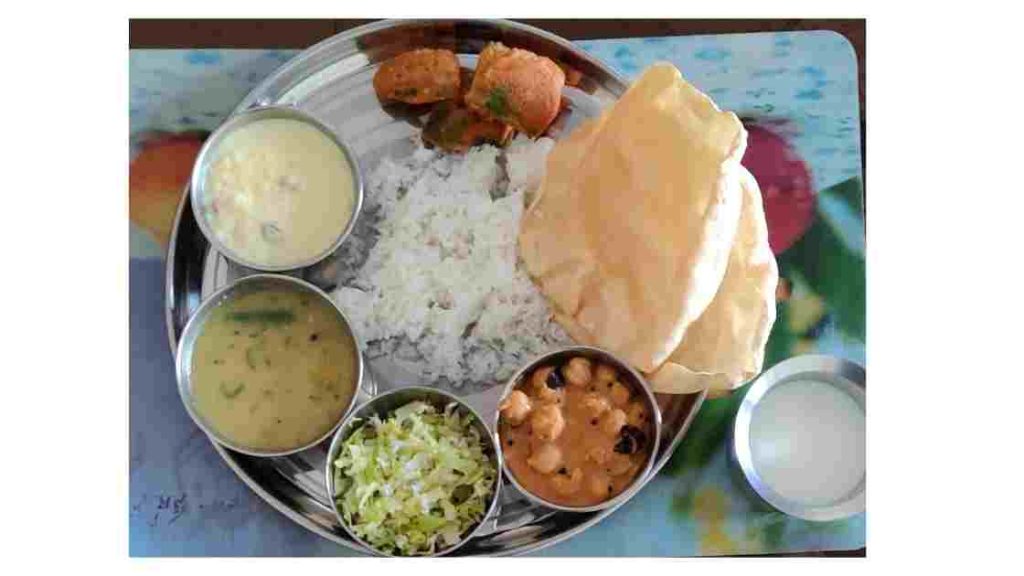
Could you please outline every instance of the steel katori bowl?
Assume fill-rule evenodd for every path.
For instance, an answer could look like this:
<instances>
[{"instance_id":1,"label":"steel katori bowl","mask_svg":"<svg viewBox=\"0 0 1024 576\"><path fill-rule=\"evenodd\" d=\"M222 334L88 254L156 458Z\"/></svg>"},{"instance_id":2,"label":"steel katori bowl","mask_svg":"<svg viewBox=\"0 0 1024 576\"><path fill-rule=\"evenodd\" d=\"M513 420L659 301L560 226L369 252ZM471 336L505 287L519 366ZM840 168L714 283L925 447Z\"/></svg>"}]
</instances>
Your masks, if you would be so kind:
<instances>
[{"instance_id":1,"label":"steel katori bowl","mask_svg":"<svg viewBox=\"0 0 1024 576\"><path fill-rule=\"evenodd\" d=\"M258 105L233 114L216 129L205 141L196 158L190 180L190 200L194 218L200 230L214 249L229 260L244 267L263 272L283 272L305 268L323 261L337 250L351 234L362 210L364 195L364 182L357 157L347 143L330 127L309 113L290 105ZM249 259L237 253L220 240L209 222L204 208L205 188L209 169L218 156L220 145L229 134L243 126L269 119L286 119L299 121L313 127L330 139L342 153L351 172L355 197L352 206L352 213L343 227L339 227L334 242L312 258L283 265L274 265Z\"/></svg>"},{"instance_id":2,"label":"steel katori bowl","mask_svg":"<svg viewBox=\"0 0 1024 576\"><path fill-rule=\"evenodd\" d=\"M627 363L608 351L597 347L576 345L565 347L543 354L526 364L509 379L500 397L503 401L536 370L548 366L559 366L568 362L571 358L582 356L594 362L604 363L614 367L620 376L619 381L630 388L634 397L642 399L651 416L649 438L645 447L647 457L643 466L627 488L612 498L590 506L570 506L552 502L531 492L518 481L503 454L502 461L505 475L515 488L533 503L560 511L581 513L598 511L618 505L631 497L645 485L647 478L651 473L659 446L662 424L661 411L649 386L641 375ZM501 439L501 412L499 408L494 415L493 432L499 451L503 450Z\"/></svg>"},{"instance_id":3,"label":"steel katori bowl","mask_svg":"<svg viewBox=\"0 0 1024 576\"><path fill-rule=\"evenodd\" d=\"M755 414L769 393L789 383L800 381L809 381L829 386L848 396L866 414L866 372L863 367L849 360L823 355L802 355L780 362L759 376L749 388L738 410L732 429L730 457L734 470L738 469L742 474L746 487L755 499L774 509L794 517L810 521L829 521L843 519L864 512L866 505L866 461L865 474L849 492L831 501L823 502L808 502L789 497L773 487L758 468L753 447L755 431L752 426ZM782 425L799 426L800 422L787 421Z\"/></svg>"},{"instance_id":4,"label":"steel katori bowl","mask_svg":"<svg viewBox=\"0 0 1024 576\"><path fill-rule=\"evenodd\" d=\"M346 520L337 503L336 482L333 463L337 457L346 439L373 415L383 419L402 406L415 401L423 401L442 411L450 404L455 404L458 411L469 415L484 447L484 452L489 456L494 467L494 483L489 502L482 517L461 535L459 542L430 554L417 555L417 557L443 556L451 553L470 541L485 525L496 512L500 500L502 460L494 439L480 415L466 403L454 395L439 389L413 386L395 389L374 397L358 407L348 416L335 433L327 455L325 467L327 493L336 517L345 532L366 550L379 556L399 556L381 551L358 536Z\"/></svg>"},{"instance_id":5,"label":"steel katori bowl","mask_svg":"<svg viewBox=\"0 0 1024 576\"><path fill-rule=\"evenodd\" d=\"M362 389L365 371L361 346L345 314L329 296L317 287L302 280L287 276L270 274L258 274L244 277L218 290L203 302L189 321L183 331L176 350L176 374L179 394L186 410L197 426L201 429L215 442L233 451L252 456L275 457L298 453L318 445L331 436L352 409ZM354 350L356 371L353 392L350 399L338 414L336 423L324 433L311 442L285 450L260 450L236 444L225 437L197 411L193 403L191 374L194 346L206 323L215 309L236 297L270 288L297 291L327 303L336 314L336 318L351 338Z\"/></svg>"}]
</instances>

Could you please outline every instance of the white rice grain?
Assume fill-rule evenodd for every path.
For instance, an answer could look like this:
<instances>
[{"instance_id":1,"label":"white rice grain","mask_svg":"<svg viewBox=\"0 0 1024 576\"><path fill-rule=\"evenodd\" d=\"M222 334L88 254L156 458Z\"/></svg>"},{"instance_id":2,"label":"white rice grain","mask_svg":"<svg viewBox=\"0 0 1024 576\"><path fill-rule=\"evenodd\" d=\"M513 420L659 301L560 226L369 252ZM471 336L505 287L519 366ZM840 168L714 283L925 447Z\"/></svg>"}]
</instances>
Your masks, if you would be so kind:
<instances>
[{"instance_id":1,"label":"white rice grain","mask_svg":"<svg viewBox=\"0 0 1024 576\"><path fill-rule=\"evenodd\" d=\"M411 345L414 359L427 379L444 379L457 386L466 382L485 383L501 382L532 357L570 340L552 318L545 299L517 264L516 242L526 194L538 184L552 140L519 138L504 151L490 146L475 147L464 155L446 155L422 148L403 160L384 159L368 178L367 205L379 210L378 239L358 273L332 294L371 353L401 353L400 341ZM498 157L504 155L508 183L504 183Z\"/></svg>"}]
</instances>

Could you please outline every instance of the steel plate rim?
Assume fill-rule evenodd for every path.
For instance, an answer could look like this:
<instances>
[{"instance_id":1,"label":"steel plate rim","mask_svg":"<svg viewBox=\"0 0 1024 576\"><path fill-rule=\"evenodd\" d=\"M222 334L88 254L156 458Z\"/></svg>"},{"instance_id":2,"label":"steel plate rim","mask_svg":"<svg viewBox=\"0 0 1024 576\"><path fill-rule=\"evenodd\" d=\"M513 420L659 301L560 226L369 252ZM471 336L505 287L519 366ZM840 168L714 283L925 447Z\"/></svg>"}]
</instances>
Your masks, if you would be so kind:
<instances>
[{"instance_id":1,"label":"steel plate rim","mask_svg":"<svg viewBox=\"0 0 1024 576\"><path fill-rule=\"evenodd\" d=\"M256 481L241 465L237 459L238 455L210 439L214 449L236 475L258 496L273 508L301 526L327 540L359 553L365 552L359 545L324 527L286 504ZM411 19L407 20L383 20L366 24L325 39L308 47L270 74L246 95L231 113L262 103L256 95L265 90L287 73L286 69L304 62L315 52L364 34L406 24L429 23L432 19ZM190 192L186 183L180 197L166 253L165 288L165 319L169 346L172 356L177 353L177 340L174 321L176 294L174 282L175 260L182 221L188 205ZM456 22L492 24L541 37L570 51L577 57L591 64L619 84L619 98L629 84L616 72L603 62L565 39L546 31L529 25L502 19L457 19ZM557 534L512 548L504 548L488 553L492 556L513 556L535 552L563 542L589 529L610 515L629 500L625 500L598 512L591 513L592 517ZM663 469L691 426L707 397L706 390L693 396L693 403L670 442L664 445L662 454L656 459L644 485L651 480Z\"/></svg>"}]
</instances>

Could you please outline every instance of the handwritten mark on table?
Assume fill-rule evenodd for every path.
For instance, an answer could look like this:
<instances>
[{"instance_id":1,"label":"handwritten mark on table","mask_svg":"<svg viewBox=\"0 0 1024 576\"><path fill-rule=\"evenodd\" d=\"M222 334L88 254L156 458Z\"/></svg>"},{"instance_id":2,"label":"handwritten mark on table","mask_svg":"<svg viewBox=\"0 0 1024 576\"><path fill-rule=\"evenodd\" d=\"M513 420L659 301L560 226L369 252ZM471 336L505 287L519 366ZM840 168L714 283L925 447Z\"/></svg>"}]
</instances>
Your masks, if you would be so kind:
<instances>
[{"instance_id":1,"label":"handwritten mark on table","mask_svg":"<svg viewBox=\"0 0 1024 576\"><path fill-rule=\"evenodd\" d=\"M150 528L171 526L181 518L192 512L198 512L202 514L223 512L233 510L240 505L239 497L213 499L194 506L190 505L188 494L183 492L170 494L164 493L144 494L135 502L131 504L130 517L141 520Z\"/></svg>"}]
</instances>

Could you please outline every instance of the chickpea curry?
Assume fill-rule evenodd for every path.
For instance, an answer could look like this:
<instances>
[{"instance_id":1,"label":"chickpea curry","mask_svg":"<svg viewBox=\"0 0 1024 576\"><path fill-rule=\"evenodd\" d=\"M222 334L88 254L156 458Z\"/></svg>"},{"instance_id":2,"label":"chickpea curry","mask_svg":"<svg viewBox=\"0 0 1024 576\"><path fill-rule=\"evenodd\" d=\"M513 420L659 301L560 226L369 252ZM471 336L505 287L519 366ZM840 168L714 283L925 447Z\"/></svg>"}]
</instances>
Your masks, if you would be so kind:
<instances>
[{"instance_id":1,"label":"chickpea curry","mask_svg":"<svg viewBox=\"0 0 1024 576\"><path fill-rule=\"evenodd\" d=\"M530 373L499 405L500 415L499 434L505 461L519 485L531 493L555 504L573 507L591 506L613 498L630 486L648 459L653 431L651 414L643 398L620 380L618 371L613 367L578 355L562 365L543 366Z\"/></svg>"}]
</instances>

